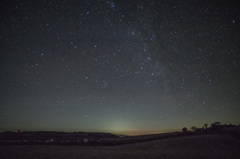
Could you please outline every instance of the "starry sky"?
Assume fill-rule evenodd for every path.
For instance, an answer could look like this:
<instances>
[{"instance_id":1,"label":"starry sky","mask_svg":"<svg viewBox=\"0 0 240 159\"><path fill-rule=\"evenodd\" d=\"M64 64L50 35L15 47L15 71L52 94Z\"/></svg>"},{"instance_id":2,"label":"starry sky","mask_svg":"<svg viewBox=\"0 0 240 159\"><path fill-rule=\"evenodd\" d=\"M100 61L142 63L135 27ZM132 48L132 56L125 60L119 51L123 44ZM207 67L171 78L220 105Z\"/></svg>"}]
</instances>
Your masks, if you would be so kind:
<instances>
[{"instance_id":1,"label":"starry sky","mask_svg":"<svg viewBox=\"0 0 240 159\"><path fill-rule=\"evenodd\" d=\"M24 131L91 131L130 134L140 134L179 131L184 127L196 126L201 127L206 123L210 124L216 121L223 123L240 124L240 8L239 1L224 0L220 1L194 0L108 0L80 0L76 1L58 0L25 1L17 0L3 0L0 6L0 117L0 131L20 129Z\"/></svg>"}]
</instances>

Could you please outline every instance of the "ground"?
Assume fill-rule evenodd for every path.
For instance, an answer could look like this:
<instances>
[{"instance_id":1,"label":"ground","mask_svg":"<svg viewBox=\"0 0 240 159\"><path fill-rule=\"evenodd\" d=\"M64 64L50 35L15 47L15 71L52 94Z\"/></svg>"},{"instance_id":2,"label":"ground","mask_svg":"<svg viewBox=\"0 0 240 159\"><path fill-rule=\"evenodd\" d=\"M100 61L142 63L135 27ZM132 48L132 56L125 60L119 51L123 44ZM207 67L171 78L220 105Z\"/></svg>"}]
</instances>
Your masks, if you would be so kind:
<instances>
[{"instance_id":1,"label":"ground","mask_svg":"<svg viewBox=\"0 0 240 159\"><path fill-rule=\"evenodd\" d=\"M144 159L175 158L184 159L188 158L201 159L215 159L213 158L222 159L238 159L240 155L240 141L238 137L224 134L212 134L210 135L202 135L190 136L158 140L126 145L118 146L68 146L46 145L26 145L4 146L0 146L0 158L11 158L18 159L23 158L50 159L54 158L63 159L73 159L77 158L86 159L108 159L112 158L117 159Z\"/></svg>"}]
</instances>

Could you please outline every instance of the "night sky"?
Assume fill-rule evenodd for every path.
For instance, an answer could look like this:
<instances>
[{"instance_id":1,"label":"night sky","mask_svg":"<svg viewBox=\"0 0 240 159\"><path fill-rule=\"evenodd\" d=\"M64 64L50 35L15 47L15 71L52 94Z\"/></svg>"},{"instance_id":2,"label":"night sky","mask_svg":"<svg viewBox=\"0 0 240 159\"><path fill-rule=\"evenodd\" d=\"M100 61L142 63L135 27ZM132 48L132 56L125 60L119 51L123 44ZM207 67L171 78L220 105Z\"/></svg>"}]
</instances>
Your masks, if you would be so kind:
<instances>
[{"instance_id":1,"label":"night sky","mask_svg":"<svg viewBox=\"0 0 240 159\"><path fill-rule=\"evenodd\" d=\"M240 5L238 1L173 0L131 0L80 0L76 1L60 0L23 1L19 0L6 0L1 2L0 13L0 131L14 131L18 129L25 131L91 131L130 134L140 134L179 131L184 127L196 126L201 127L206 123L210 124L217 121L224 123L240 124Z\"/></svg>"}]
</instances>

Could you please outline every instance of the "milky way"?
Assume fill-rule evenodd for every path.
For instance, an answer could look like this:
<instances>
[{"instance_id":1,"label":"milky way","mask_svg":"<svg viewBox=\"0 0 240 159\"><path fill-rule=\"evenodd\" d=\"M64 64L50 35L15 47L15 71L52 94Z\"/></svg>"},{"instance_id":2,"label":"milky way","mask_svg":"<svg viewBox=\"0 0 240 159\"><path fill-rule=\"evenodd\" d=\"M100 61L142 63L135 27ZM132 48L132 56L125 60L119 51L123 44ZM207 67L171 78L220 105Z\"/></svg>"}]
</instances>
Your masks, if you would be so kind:
<instances>
[{"instance_id":1,"label":"milky way","mask_svg":"<svg viewBox=\"0 0 240 159\"><path fill-rule=\"evenodd\" d=\"M240 9L237 1L191 1L161 1L157 0L147 1L140 0L132 1L107 1L103 0L89 1L57 1L50 0L21 2L17 0L1 2L0 19L0 53L1 57L0 78L0 131L21 129L26 130L77 131L96 131L131 134L166 132L180 130L184 126L189 128L194 125L198 127L218 121L224 123L240 124Z\"/></svg>"}]
</instances>

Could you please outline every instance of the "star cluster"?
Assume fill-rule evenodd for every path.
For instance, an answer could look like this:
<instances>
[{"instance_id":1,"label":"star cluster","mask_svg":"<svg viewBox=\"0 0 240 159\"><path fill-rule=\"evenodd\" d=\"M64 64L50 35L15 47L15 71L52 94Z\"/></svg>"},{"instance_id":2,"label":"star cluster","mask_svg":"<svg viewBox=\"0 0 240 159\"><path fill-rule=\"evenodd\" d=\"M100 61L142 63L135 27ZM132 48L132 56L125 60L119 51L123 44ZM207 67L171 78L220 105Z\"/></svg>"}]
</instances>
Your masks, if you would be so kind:
<instances>
[{"instance_id":1,"label":"star cluster","mask_svg":"<svg viewBox=\"0 0 240 159\"><path fill-rule=\"evenodd\" d=\"M1 5L0 40L1 44L0 105L0 130L13 130L17 129L32 130L83 131L101 131L117 133L148 133L174 131L186 126L201 126L205 123L218 121L235 124L239 124L240 120L240 83L240 39L240 12L236 1L164 1L153 0L119 1L112 0L80 1L58 1L50 0L22 2L16 0L12 1L6 1Z\"/></svg>"}]
</instances>

